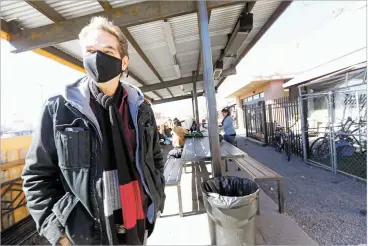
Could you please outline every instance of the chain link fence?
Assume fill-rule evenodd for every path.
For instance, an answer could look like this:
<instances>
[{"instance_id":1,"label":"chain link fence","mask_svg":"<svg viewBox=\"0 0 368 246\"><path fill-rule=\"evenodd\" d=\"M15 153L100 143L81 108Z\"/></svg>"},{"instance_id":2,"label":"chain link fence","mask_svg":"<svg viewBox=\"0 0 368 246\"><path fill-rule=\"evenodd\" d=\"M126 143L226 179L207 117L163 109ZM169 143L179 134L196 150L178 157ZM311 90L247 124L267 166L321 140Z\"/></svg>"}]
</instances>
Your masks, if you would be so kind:
<instances>
[{"instance_id":1,"label":"chain link fence","mask_svg":"<svg viewBox=\"0 0 368 246\"><path fill-rule=\"evenodd\" d=\"M333 76L327 79L306 85L303 93L300 88L300 96L302 115L302 127L304 158L309 163L323 167L334 172L338 172L366 180L367 178L367 155L366 151L367 141L367 102L366 79L366 69L359 69L337 76Z\"/></svg>"}]
</instances>

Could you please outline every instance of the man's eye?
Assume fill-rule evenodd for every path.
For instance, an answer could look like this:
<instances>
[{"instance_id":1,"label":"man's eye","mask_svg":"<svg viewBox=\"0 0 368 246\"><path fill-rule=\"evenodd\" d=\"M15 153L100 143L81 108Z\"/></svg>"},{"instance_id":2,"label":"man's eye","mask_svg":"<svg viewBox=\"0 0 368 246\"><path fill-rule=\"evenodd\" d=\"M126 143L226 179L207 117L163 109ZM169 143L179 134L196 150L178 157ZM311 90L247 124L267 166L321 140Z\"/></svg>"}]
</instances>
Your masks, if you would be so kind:
<instances>
[{"instance_id":1,"label":"man's eye","mask_svg":"<svg viewBox=\"0 0 368 246\"><path fill-rule=\"evenodd\" d=\"M96 52L95 50L87 50L87 54L88 53L92 54Z\"/></svg>"}]
</instances>

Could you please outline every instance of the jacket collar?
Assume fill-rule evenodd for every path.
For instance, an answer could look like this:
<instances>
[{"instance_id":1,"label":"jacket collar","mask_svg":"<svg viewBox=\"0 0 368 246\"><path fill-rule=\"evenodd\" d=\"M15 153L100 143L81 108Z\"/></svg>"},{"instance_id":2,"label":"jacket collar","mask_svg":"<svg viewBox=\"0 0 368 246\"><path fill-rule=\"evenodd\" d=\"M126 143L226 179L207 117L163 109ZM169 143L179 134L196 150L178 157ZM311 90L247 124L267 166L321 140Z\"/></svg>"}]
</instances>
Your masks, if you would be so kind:
<instances>
[{"instance_id":1,"label":"jacket collar","mask_svg":"<svg viewBox=\"0 0 368 246\"><path fill-rule=\"evenodd\" d=\"M97 119L92 110L90 106L90 92L88 84L89 79L86 75L80 79L72 84L66 86L64 93L64 97L71 105L77 109L84 115L90 119L95 125L102 139L102 135L100 129ZM120 81L123 87L126 91L128 95L128 102L130 105L130 111L136 114L137 112L137 106L144 101L144 96L140 89L134 86L123 81L121 76ZM133 119L135 118L135 115L132 115Z\"/></svg>"},{"instance_id":2,"label":"jacket collar","mask_svg":"<svg viewBox=\"0 0 368 246\"><path fill-rule=\"evenodd\" d=\"M85 107L89 107L90 99L90 91L88 85L89 77L85 76L72 84L66 86L64 98L69 102L74 106L76 106L79 110ZM143 94L139 88L127 83L120 78L120 82L123 87L126 91L128 95L128 103L135 105L145 100Z\"/></svg>"}]
</instances>

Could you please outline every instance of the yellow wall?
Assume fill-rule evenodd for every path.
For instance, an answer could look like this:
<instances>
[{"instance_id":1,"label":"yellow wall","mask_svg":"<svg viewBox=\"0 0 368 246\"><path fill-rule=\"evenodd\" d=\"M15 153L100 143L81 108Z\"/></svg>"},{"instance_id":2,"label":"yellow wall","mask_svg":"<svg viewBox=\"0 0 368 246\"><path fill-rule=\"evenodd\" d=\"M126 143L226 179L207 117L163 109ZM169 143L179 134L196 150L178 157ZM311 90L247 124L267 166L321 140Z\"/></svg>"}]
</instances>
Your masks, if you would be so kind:
<instances>
[{"instance_id":1,"label":"yellow wall","mask_svg":"<svg viewBox=\"0 0 368 246\"><path fill-rule=\"evenodd\" d=\"M1 155L0 176L1 182L4 182L16 179L20 177L23 169L25 156L31 142L31 138L30 134L29 136L20 136L8 138L3 138L0 140L1 146ZM17 222L29 215L28 209L24 206L13 211L14 213L9 216L2 216L1 229L4 229ZM19 193L20 192L14 191L8 193L2 198L8 200L14 200ZM12 204L17 205L21 201L25 194L23 194ZM4 192L7 187L1 188L1 193Z\"/></svg>"}]
</instances>

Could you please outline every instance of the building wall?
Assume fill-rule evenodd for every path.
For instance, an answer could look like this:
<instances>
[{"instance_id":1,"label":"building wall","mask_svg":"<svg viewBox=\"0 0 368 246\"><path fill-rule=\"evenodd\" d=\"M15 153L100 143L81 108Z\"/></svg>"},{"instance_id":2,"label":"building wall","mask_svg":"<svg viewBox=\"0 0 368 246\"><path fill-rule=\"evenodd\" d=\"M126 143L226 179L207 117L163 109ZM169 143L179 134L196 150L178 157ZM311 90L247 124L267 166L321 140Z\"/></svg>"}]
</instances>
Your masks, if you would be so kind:
<instances>
[{"instance_id":1,"label":"building wall","mask_svg":"<svg viewBox=\"0 0 368 246\"><path fill-rule=\"evenodd\" d=\"M253 95L256 94L263 92L265 92L270 85L268 84L270 83L263 83L258 86L253 88L251 88L241 95L239 97L241 100Z\"/></svg>"},{"instance_id":2,"label":"building wall","mask_svg":"<svg viewBox=\"0 0 368 246\"><path fill-rule=\"evenodd\" d=\"M268 85L268 86L265 91L265 101L276 99L284 96L284 89L282 86L284 82L283 80L278 80L280 81L271 81Z\"/></svg>"},{"instance_id":3,"label":"building wall","mask_svg":"<svg viewBox=\"0 0 368 246\"><path fill-rule=\"evenodd\" d=\"M249 88L246 92L239 96L237 97L241 100L258 93L264 92L265 96L264 100L266 101L271 100L285 96L284 95L284 89L282 86L284 82L284 80L274 80L276 81L272 81L264 83L260 83L260 85L255 87Z\"/></svg>"}]
</instances>

